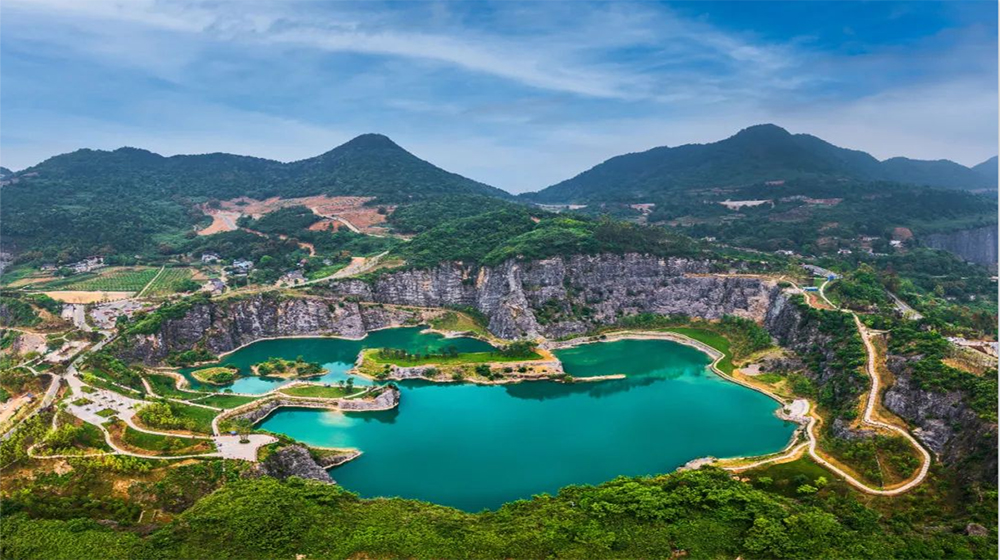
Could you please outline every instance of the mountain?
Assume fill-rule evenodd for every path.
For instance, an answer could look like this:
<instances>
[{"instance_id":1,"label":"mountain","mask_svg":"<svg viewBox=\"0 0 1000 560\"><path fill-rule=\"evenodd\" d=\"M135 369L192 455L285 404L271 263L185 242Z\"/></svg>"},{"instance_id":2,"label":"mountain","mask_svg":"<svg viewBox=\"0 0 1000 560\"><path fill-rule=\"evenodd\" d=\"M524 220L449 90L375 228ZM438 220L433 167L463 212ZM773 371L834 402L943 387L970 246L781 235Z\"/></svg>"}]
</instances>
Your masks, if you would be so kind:
<instances>
[{"instance_id":1,"label":"mountain","mask_svg":"<svg viewBox=\"0 0 1000 560\"><path fill-rule=\"evenodd\" d=\"M0 166L0 178L5 178L13 174L13 172L9 169L5 167Z\"/></svg>"},{"instance_id":2,"label":"mountain","mask_svg":"<svg viewBox=\"0 0 1000 560\"><path fill-rule=\"evenodd\" d=\"M724 140L708 144L692 144L675 147L657 147L644 152L627 154L612 158L572 178L525 197L533 201L555 203L611 201L641 202L647 197L672 191L745 185L762 182L812 177L894 181L939 187L967 189L995 187L996 183L971 169L949 161L924 161L896 158L881 162L865 152L842 148L808 134L793 134L773 124L751 126Z\"/></svg>"},{"instance_id":3,"label":"mountain","mask_svg":"<svg viewBox=\"0 0 1000 560\"><path fill-rule=\"evenodd\" d=\"M158 246L173 243L205 218L196 205L214 199L228 199L244 196L260 199L276 196L287 198L325 194L376 197L380 202L397 204L455 194L472 194L511 199L507 192L444 170L413 155L383 135L365 134L318 156L290 163L222 153L165 157L146 150L127 147L109 151L83 149L57 156L13 175L19 180L3 188L4 203L0 209L0 234L16 251L43 250L46 254L65 249L73 253L147 253Z\"/></svg>"},{"instance_id":4,"label":"mountain","mask_svg":"<svg viewBox=\"0 0 1000 560\"><path fill-rule=\"evenodd\" d=\"M223 153L165 157L146 150L126 147L111 151L83 149L51 158L18 174L27 183L46 186L56 183L74 183L76 191L82 185L95 186L99 183L126 183L139 190L159 191L172 196L226 198L242 196L304 196L317 194L375 196L387 201L398 202L441 194L465 193L509 197L506 192L444 170L418 158L383 135L365 134L316 157L290 163Z\"/></svg>"},{"instance_id":5,"label":"mountain","mask_svg":"<svg viewBox=\"0 0 1000 560\"><path fill-rule=\"evenodd\" d=\"M991 183L992 187L996 188L998 184L998 157L995 156L973 167L972 170L982 177L988 179Z\"/></svg>"}]
</instances>

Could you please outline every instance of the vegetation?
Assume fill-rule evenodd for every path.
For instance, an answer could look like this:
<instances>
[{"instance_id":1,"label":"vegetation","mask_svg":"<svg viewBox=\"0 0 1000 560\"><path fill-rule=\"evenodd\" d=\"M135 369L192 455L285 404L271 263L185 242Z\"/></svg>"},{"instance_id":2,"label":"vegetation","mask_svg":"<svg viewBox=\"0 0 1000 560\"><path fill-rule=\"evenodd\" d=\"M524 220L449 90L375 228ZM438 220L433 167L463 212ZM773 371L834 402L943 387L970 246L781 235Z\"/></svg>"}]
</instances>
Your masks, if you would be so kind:
<instances>
[{"instance_id":1,"label":"vegetation","mask_svg":"<svg viewBox=\"0 0 1000 560\"><path fill-rule=\"evenodd\" d=\"M230 383L236 379L237 375L237 369L229 367L211 367L192 371L190 375L201 382L213 385L225 385Z\"/></svg>"},{"instance_id":2,"label":"vegetation","mask_svg":"<svg viewBox=\"0 0 1000 560\"><path fill-rule=\"evenodd\" d=\"M38 286L39 289L54 290L107 291L137 292L143 289L158 273L157 268L129 267L124 268L112 267L95 272L69 276Z\"/></svg>"},{"instance_id":3,"label":"vegetation","mask_svg":"<svg viewBox=\"0 0 1000 560\"><path fill-rule=\"evenodd\" d=\"M870 265L862 264L859 268L835 282L825 291L830 295L836 296L843 305L853 309L867 309L888 303L888 299L881 281L876 272Z\"/></svg>"},{"instance_id":4,"label":"vegetation","mask_svg":"<svg viewBox=\"0 0 1000 560\"><path fill-rule=\"evenodd\" d=\"M300 386L285 387L279 390L283 393L292 396L318 398L342 398L354 392L353 390L349 391L345 386L319 385L298 385Z\"/></svg>"},{"instance_id":5,"label":"vegetation","mask_svg":"<svg viewBox=\"0 0 1000 560\"><path fill-rule=\"evenodd\" d=\"M147 288L142 295L151 298L168 296L179 293L194 292L200 289L201 285L192 279L191 269L184 267L168 267L163 270Z\"/></svg>"},{"instance_id":6,"label":"vegetation","mask_svg":"<svg viewBox=\"0 0 1000 560\"><path fill-rule=\"evenodd\" d=\"M597 486L570 486L556 495L509 503L495 512L471 514L420 502L396 499L363 500L338 487L293 479L283 482L268 478L231 481L185 510L172 522L144 538L131 531L113 530L62 512L36 508L26 492L11 503L0 541L5 558L68 558L75 551L89 558L277 558L304 554L311 558L375 557L450 558L513 558L572 557L673 558L681 551L693 558L829 558L994 557L996 549L995 539L966 536L954 531L921 532L921 521L894 522L834 484L823 484L825 470L793 464L776 466L755 477L753 484L733 480L727 472L709 469L648 478L622 478ZM202 465L208 472L187 483L192 474L182 471L167 481L166 488L190 488L201 494L215 486L211 465ZM766 490L771 486L778 488L811 486L817 491L784 496ZM163 489L146 499L169 500ZM405 531L394 520L407 519ZM182 505L191 499L177 495ZM34 486L41 495L42 482Z\"/></svg>"},{"instance_id":7,"label":"vegetation","mask_svg":"<svg viewBox=\"0 0 1000 560\"><path fill-rule=\"evenodd\" d=\"M0 316L5 326L35 327L42 322L42 317L38 314L43 310L58 317L63 305L44 294L27 294L19 292L3 290L0 294Z\"/></svg>"},{"instance_id":8,"label":"vegetation","mask_svg":"<svg viewBox=\"0 0 1000 560\"><path fill-rule=\"evenodd\" d=\"M320 363L312 362L305 362L301 356L294 361L288 360L278 357L270 357L266 361L253 366L253 371L257 374L263 376L272 376L289 378L318 376L327 373L327 370L323 369Z\"/></svg>"},{"instance_id":9,"label":"vegetation","mask_svg":"<svg viewBox=\"0 0 1000 560\"><path fill-rule=\"evenodd\" d=\"M146 426L153 429L178 430L202 433L211 433L211 423L217 412L213 410L166 400L160 400L146 405L138 409L135 416Z\"/></svg>"},{"instance_id":10,"label":"vegetation","mask_svg":"<svg viewBox=\"0 0 1000 560\"><path fill-rule=\"evenodd\" d=\"M382 135L363 135L320 156L287 164L262 159L224 154L165 157L135 148L123 148L111 152L84 150L56 156L18 174L18 183L5 190L3 207L0 211L0 236L25 249L20 262L58 261L67 262L93 254L130 256L174 253L195 225L208 223L198 204L244 196L261 199L279 195L286 198L324 194L374 196L384 203L401 203L454 193L474 193L507 198L507 193L440 169L407 152Z\"/></svg>"},{"instance_id":11,"label":"vegetation","mask_svg":"<svg viewBox=\"0 0 1000 560\"><path fill-rule=\"evenodd\" d=\"M666 256L682 255L689 256L696 253L695 245L688 239L671 234L660 228L649 228L605 218L596 220L582 217L553 216L538 218L529 209L511 206L499 209L446 221L417 235L411 242L398 247L394 253L416 267L431 267L443 261L460 261L468 263L497 264L511 258L535 259L578 254L613 253L642 253Z\"/></svg>"},{"instance_id":12,"label":"vegetation","mask_svg":"<svg viewBox=\"0 0 1000 560\"><path fill-rule=\"evenodd\" d=\"M437 351L411 352L404 349L384 348L365 350L365 357L378 364L393 364L403 367L409 367L432 364L447 365L472 364L487 364L493 362L512 362L541 359L541 355L536 352L537 345L529 341L517 341L495 351L489 352L459 352L455 346L447 346Z\"/></svg>"}]
</instances>

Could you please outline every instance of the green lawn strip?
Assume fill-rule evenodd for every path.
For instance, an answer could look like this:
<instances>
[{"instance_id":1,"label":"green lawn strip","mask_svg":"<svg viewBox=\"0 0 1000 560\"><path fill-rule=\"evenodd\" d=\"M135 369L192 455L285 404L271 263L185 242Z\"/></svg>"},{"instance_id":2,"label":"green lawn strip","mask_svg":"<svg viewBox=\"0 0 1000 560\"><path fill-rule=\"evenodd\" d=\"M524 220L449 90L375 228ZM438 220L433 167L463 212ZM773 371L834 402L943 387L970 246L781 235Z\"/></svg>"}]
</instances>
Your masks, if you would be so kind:
<instances>
[{"instance_id":1,"label":"green lawn strip","mask_svg":"<svg viewBox=\"0 0 1000 560\"><path fill-rule=\"evenodd\" d=\"M279 391L287 395L301 397L330 398L342 398L349 394L352 394L362 389L357 387L349 391L345 387L333 386L311 385L305 385L303 386L298 386L282 388Z\"/></svg>"},{"instance_id":2,"label":"green lawn strip","mask_svg":"<svg viewBox=\"0 0 1000 560\"><path fill-rule=\"evenodd\" d=\"M238 395L212 395L207 397L198 399L196 402L209 406L226 409L233 408L252 402L260 397L250 397Z\"/></svg>"},{"instance_id":3,"label":"green lawn strip","mask_svg":"<svg viewBox=\"0 0 1000 560\"><path fill-rule=\"evenodd\" d=\"M196 370L191 372L192 377L203 383L214 385L225 385L231 383L236 377L237 369L230 367L211 367Z\"/></svg>"},{"instance_id":4,"label":"green lawn strip","mask_svg":"<svg viewBox=\"0 0 1000 560\"><path fill-rule=\"evenodd\" d=\"M102 409L96 413L97 415L105 418L109 418L114 416L118 413L113 409Z\"/></svg>"},{"instance_id":5,"label":"green lawn strip","mask_svg":"<svg viewBox=\"0 0 1000 560\"><path fill-rule=\"evenodd\" d=\"M543 357L535 352L525 356L505 356L496 352L483 352L459 353L454 356L439 355L423 356L415 358L399 358L379 359L378 349L365 350L366 359L378 364L394 364L401 367L410 367L424 365L451 365L474 364L498 362L521 362L541 359Z\"/></svg>"},{"instance_id":6,"label":"green lawn strip","mask_svg":"<svg viewBox=\"0 0 1000 560\"><path fill-rule=\"evenodd\" d=\"M86 373L82 376L85 383L94 387L107 390L135 398L137 398L143 394L138 391L124 388L114 384L96 375L90 373Z\"/></svg>"},{"instance_id":7,"label":"green lawn strip","mask_svg":"<svg viewBox=\"0 0 1000 560\"><path fill-rule=\"evenodd\" d=\"M219 411L217 411L197 406L183 404L172 401L171 406L174 410L177 416L193 420L195 424L192 431L201 433L212 434L212 421Z\"/></svg>"},{"instance_id":8,"label":"green lawn strip","mask_svg":"<svg viewBox=\"0 0 1000 560\"><path fill-rule=\"evenodd\" d=\"M732 363L732 355L730 351L730 341L723 336L715 332L705 329L686 327L670 327L662 330L678 333L703 343L723 353L724 356L717 365L718 369L727 374L732 374L734 367Z\"/></svg>"},{"instance_id":9,"label":"green lawn strip","mask_svg":"<svg viewBox=\"0 0 1000 560\"><path fill-rule=\"evenodd\" d=\"M192 392L182 391L176 388L176 379L167 375L153 374L149 374L145 377L157 395L164 397L179 398L179 399L188 400L196 399L208 394L203 392Z\"/></svg>"},{"instance_id":10,"label":"green lawn strip","mask_svg":"<svg viewBox=\"0 0 1000 560\"><path fill-rule=\"evenodd\" d=\"M323 267L307 273L306 276L308 280L314 280L326 277L331 275L344 268L348 263L338 263Z\"/></svg>"},{"instance_id":11,"label":"green lawn strip","mask_svg":"<svg viewBox=\"0 0 1000 560\"><path fill-rule=\"evenodd\" d=\"M138 431L126 425L121 439L130 446L147 450L167 456L176 455L199 454L214 451L214 448L208 440L166 436Z\"/></svg>"}]
</instances>

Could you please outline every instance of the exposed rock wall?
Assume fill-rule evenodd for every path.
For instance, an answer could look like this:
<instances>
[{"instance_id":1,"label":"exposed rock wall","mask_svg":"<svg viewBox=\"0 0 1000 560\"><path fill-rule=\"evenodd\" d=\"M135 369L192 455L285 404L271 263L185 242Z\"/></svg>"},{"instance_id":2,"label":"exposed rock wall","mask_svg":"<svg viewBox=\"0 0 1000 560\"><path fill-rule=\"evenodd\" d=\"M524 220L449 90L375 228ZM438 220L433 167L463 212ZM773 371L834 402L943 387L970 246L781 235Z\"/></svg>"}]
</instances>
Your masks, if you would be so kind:
<instances>
[{"instance_id":1,"label":"exposed rock wall","mask_svg":"<svg viewBox=\"0 0 1000 560\"><path fill-rule=\"evenodd\" d=\"M127 343L117 345L116 354L128 360L153 364L161 362L172 352L180 352L201 345L214 354L224 353L259 339L280 336L309 335L334 335L356 338L364 336L368 331L403 324L414 319L414 312L327 298L311 297L279 297L258 295L252 297L215 300L195 306L181 318L165 320L157 334L130 336Z\"/></svg>"},{"instance_id":2,"label":"exposed rock wall","mask_svg":"<svg viewBox=\"0 0 1000 560\"><path fill-rule=\"evenodd\" d=\"M331 282L330 290L337 294L354 296L367 301L437 307L468 306L488 317L490 332L505 338L541 335L552 338L585 332L595 325L611 323L624 316L638 313L679 314L710 319L732 314L762 321L778 291L774 283L755 278L710 276L711 262L683 259L669 259L632 254L562 257L530 262L509 261L494 267L479 267L448 264L429 270L411 270L384 274L371 284L356 280Z\"/></svg>"},{"instance_id":3,"label":"exposed rock wall","mask_svg":"<svg viewBox=\"0 0 1000 560\"><path fill-rule=\"evenodd\" d=\"M800 308L798 304L784 295L780 295L769 310L764 323L765 327L781 346L793 350L811 366L804 369L804 374L818 386L824 387L832 392L832 398L839 402L855 398L863 392L866 386L866 378L860 374L846 374L838 369L826 366L836 362L837 349L832 334L821 329L820 321L813 317L811 310ZM863 344L858 337L856 344Z\"/></svg>"},{"instance_id":4,"label":"exposed rock wall","mask_svg":"<svg viewBox=\"0 0 1000 560\"><path fill-rule=\"evenodd\" d=\"M929 247L950 252L967 261L987 266L996 266L998 262L998 229L996 224L988 226L946 233L929 234L921 237L921 241Z\"/></svg>"},{"instance_id":5,"label":"exposed rock wall","mask_svg":"<svg viewBox=\"0 0 1000 560\"><path fill-rule=\"evenodd\" d=\"M261 474L284 480L291 476L333 484L334 481L324 467L317 463L305 447L297 445L293 445L278 449L257 466L255 474Z\"/></svg>"},{"instance_id":6,"label":"exposed rock wall","mask_svg":"<svg viewBox=\"0 0 1000 560\"><path fill-rule=\"evenodd\" d=\"M943 463L960 467L957 471L961 477L991 482L996 482L998 463L997 447L998 439L996 423L981 419L966 403L964 394L960 391L938 392L920 388L913 378L910 367L911 359L899 356L890 356L887 364L894 377L894 384L884 392L883 401L887 409L898 415L916 428L913 433L932 450Z\"/></svg>"}]
</instances>

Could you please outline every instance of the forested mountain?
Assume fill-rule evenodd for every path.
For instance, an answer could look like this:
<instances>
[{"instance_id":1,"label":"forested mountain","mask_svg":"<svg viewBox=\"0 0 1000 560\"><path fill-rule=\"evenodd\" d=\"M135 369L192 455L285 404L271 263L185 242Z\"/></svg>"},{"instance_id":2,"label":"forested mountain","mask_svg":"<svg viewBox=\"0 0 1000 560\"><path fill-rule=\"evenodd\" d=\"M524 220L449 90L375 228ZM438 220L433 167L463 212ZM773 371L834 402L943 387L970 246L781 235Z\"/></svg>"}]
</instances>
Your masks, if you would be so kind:
<instances>
[{"instance_id":1,"label":"forested mountain","mask_svg":"<svg viewBox=\"0 0 1000 560\"><path fill-rule=\"evenodd\" d=\"M13 172L9 169L5 167L0 166L0 178L5 178L13 174Z\"/></svg>"},{"instance_id":2,"label":"forested mountain","mask_svg":"<svg viewBox=\"0 0 1000 560\"><path fill-rule=\"evenodd\" d=\"M762 182L814 177L890 181L948 188L970 189L997 187L995 181L974 170L950 161L925 161L895 158L881 162L865 152L841 148L811 135L790 133L775 125L765 124L750 127L725 140L708 144L692 144L675 147L658 147L647 151L614 157L572 178L524 197L537 202L572 203L605 201L626 202L644 202L649 196L674 191L718 187L730 187Z\"/></svg>"},{"instance_id":3,"label":"forested mountain","mask_svg":"<svg viewBox=\"0 0 1000 560\"><path fill-rule=\"evenodd\" d=\"M446 194L473 194L510 198L506 192L446 171L416 157L382 135L366 133L322 155L291 163L221 153L165 157L142 149L122 148L113 151L83 150L56 156L16 174L17 182L4 187L0 223L0 235L18 252L53 249L74 254L143 252L190 230L195 224L206 219L195 206L213 199L227 199L244 196L260 199L275 196L288 198L323 194L369 196L377 197L379 202L403 203Z\"/></svg>"},{"instance_id":4,"label":"forested mountain","mask_svg":"<svg viewBox=\"0 0 1000 560\"><path fill-rule=\"evenodd\" d=\"M998 164L998 156L993 157L972 167L972 170L981 176L990 180L994 188L998 185Z\"/></svg>"}]
</instances>

